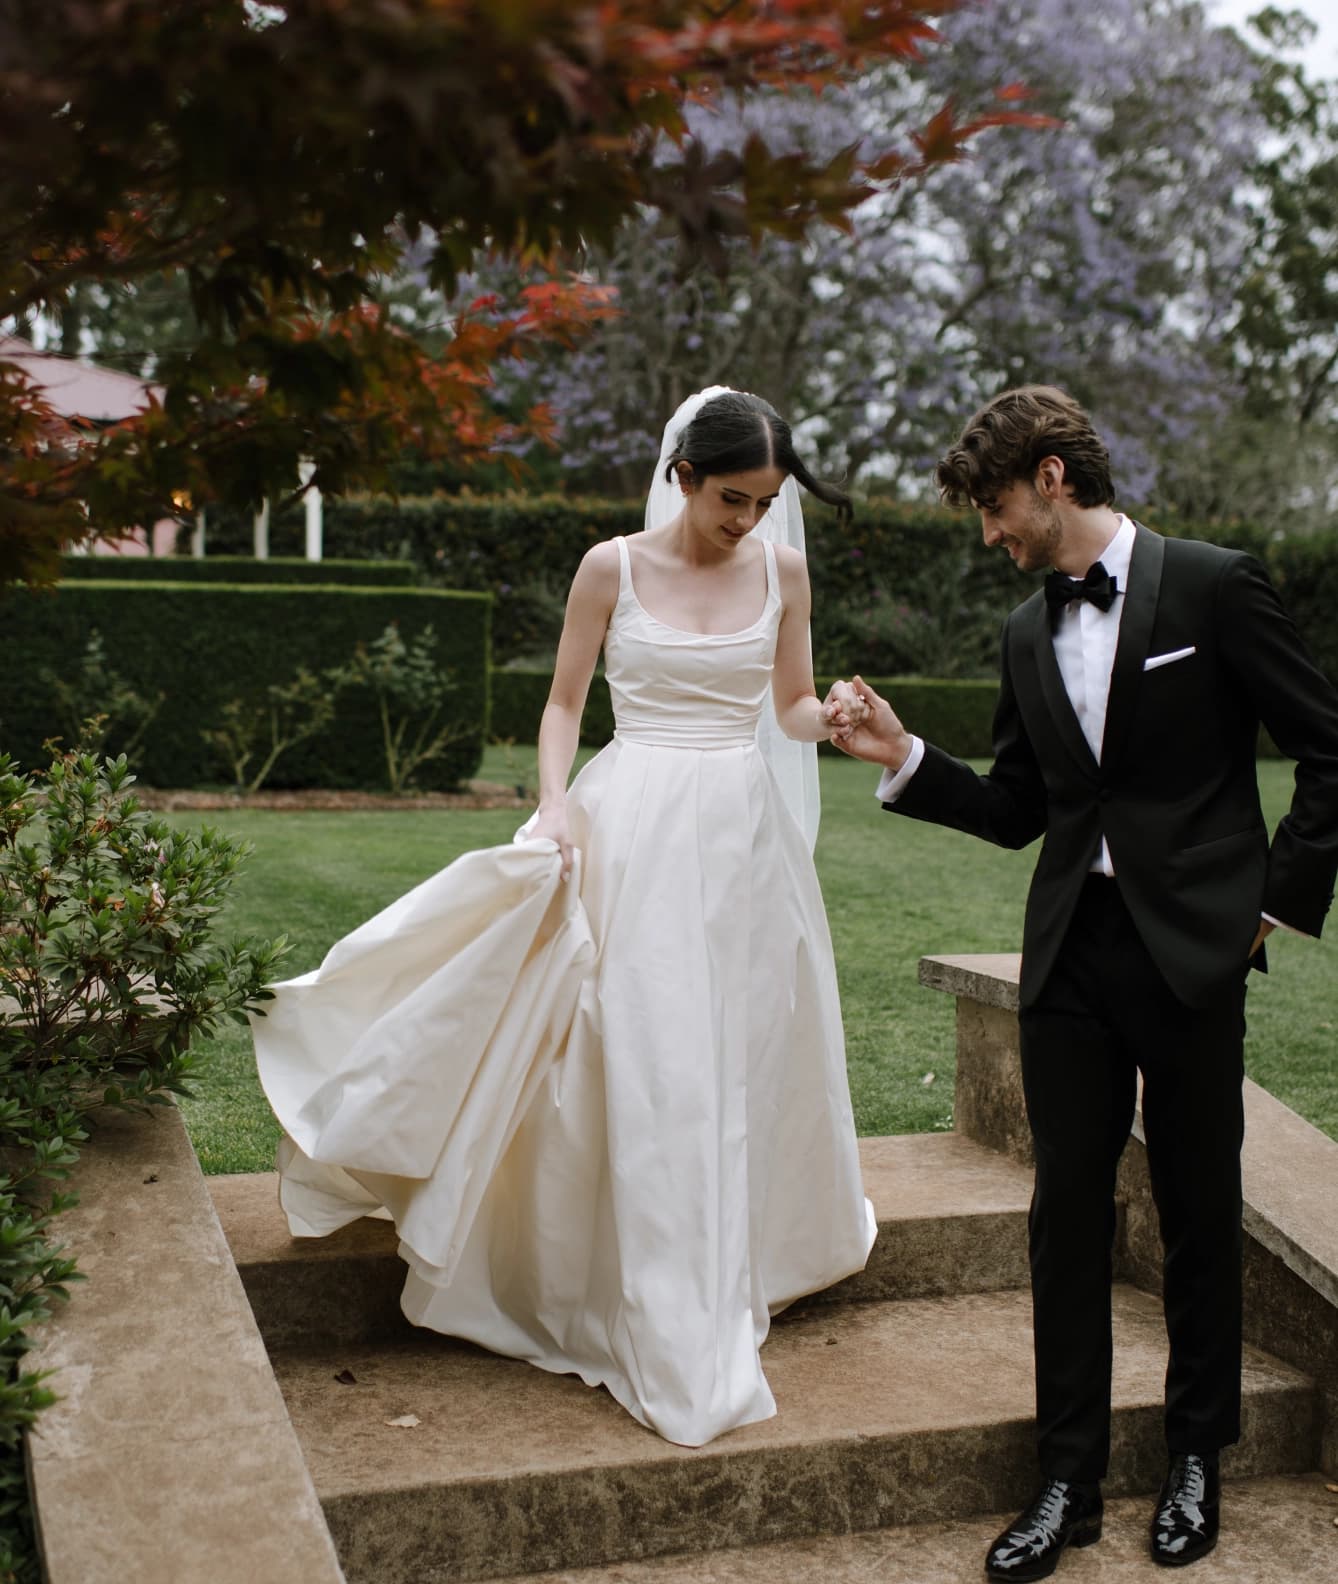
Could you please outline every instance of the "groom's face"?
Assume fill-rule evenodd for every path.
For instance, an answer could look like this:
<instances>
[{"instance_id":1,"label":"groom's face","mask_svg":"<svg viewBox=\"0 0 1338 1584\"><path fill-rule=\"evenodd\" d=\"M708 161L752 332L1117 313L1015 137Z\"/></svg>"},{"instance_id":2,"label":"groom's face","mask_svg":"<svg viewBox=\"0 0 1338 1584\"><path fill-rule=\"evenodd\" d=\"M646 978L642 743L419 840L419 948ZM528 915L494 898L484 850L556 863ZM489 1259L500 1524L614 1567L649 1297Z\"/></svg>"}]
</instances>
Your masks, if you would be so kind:
<instances>
[{"instance_id":1,"label":"groom's face","mask_svg":"<svg viewBox=\"0 0 1338 1584\"><path fill-rule=\"evenodd\" d=\"M1041 496L1031 481L1021 479L1005 487L994 501L978 503L981 517L983 541L987 546L1004 548L1021 571L1037 571L1053 565L1059 552L1062 535L1062 520L1055 506Z\"/></svg>"}]
</instances>

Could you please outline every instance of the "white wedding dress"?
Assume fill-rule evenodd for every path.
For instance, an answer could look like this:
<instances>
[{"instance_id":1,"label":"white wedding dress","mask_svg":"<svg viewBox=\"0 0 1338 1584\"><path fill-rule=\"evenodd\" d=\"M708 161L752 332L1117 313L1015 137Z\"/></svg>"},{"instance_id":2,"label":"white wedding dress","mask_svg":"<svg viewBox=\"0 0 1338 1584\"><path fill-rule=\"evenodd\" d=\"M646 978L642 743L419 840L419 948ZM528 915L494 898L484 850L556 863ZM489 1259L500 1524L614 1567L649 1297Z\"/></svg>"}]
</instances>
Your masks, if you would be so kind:
<instances>
[{"instance_id":1,"label":"white wedding dress","mask_svg":"<svg viewBox=\"0 0 1338 1584\"><path fill-rule=\"evenodd\" d=\"M411 1321L603 1387L637 1419L671 1441L693 1446L776 1412L759 1356L774 1311L863 1267L876 1230L861 1188L830 935L810 852L754 740L769 685L781 607L773 548L765 544L768 592L762 614L741 632L707 636L669 628L639 606L623 540L620 590L604 646L618 735L573 781L567 807L579 859L563 885L555 844L540 840L468 853L334 946L318 970L279 986L267 1016L253 1021L260 1078L287 1135L280 1148L281 1200L295 1235L322 1235L366 1213L393 1216L408 1270L402 1305Z\"/></svg>"}]
</instances>

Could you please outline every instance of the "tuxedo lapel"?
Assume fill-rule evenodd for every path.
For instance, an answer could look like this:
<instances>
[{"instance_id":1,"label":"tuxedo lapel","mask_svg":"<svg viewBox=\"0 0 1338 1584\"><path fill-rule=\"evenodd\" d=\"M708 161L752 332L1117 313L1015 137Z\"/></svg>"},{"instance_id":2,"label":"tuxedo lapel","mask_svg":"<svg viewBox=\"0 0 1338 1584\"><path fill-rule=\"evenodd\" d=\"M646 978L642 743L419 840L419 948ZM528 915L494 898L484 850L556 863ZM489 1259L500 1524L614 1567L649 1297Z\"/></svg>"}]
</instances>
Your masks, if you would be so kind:
<instances>
[{"instance_id":1,"label":"tuxedo lapel","mask_svg":"<svg viewBox=\"0 0 1338 1584\"><path fill-rule=\"evenodd\" d=\"M1032 647L1037 674L1049 717L1060 740L1086 776L1095 777L1098 767L1067 692L1055 653L1049 608L1043 598L1037 598L1032 607Z\"/></svg>"},{"instance_id":2,"label":"tuxedo lapel","mask_svg":"<svg viewBox=\"0 0 1338 1584\"><path fill-rule=\"evenodd\" d=\"M1157 608L1163 568L1164 539L1138 524L1120 622L1119 636L1111 676L1101 757L1103 768L1114 763L1122 749L1134 715Z\"/></svg>"}]
</instances>

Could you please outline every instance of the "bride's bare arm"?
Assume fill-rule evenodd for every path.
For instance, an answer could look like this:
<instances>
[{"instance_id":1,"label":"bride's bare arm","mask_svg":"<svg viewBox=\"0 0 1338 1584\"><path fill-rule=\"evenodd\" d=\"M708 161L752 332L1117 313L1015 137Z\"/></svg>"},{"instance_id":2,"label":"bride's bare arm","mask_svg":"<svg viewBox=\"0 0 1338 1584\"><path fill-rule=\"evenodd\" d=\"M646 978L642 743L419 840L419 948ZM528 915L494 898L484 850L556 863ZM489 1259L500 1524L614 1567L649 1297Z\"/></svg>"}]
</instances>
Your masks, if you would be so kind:
<instances>
[{"instance_id":1,"label":"bride's bare arm","mask_svg":"<svg viewBox=\"0 0 1338 1584\"><path fill-rule=\"evenodd\" d=\"M539 814L532 834L557 841L561 851L563 879L570 873L572 846L566 818L566 786L578 744L581 719L593 671L618 594L619 560L616 544L610 541L594 546L581 561L569 593L551 689L540 725L538 759L540 791Z\"/></svg>"},{"instance_id":2,"label":"bride's bare arm","mask_svg":"<svg viewBox=\"0 0 1338 1584\"><path fill-rule=\"evenodd\" d=\"M822 703L816 695L808 633L811 607L811 594L804 555L789 546L776 546L776 555L783 606L772 678L773 698L778 722L787 736L802 741L825 741L848 723L838 704Z\"/></svg>"}]
</instances>

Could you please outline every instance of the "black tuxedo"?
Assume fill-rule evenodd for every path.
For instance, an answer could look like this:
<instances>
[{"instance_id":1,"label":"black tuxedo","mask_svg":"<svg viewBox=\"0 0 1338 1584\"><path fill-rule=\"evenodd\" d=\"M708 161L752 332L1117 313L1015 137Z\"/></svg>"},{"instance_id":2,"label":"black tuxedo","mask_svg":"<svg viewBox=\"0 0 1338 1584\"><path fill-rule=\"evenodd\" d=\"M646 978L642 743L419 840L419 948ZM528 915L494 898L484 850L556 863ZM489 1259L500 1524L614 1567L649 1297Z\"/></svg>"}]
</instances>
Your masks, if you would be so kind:
<instances>
[{"instance_id":1,"label":"black tuxedo","mask_svg":"<svg viewBox=\"0 0 1338 1584\"><path fill-rule=\"evenodd\" d=\"M1024 1085L1038 1158L1031 1230L1041 1460L1047 1475L1073 1479L1101 1478L1108 1444L1110 1271L1115 1169L1133 1113L1136 1069L1142 1069L1149 1159L1166 1248L1166 1305L1171 1344L1166 1427L1172 1452L1209 1452L1237 1438L1239 1402L1239 1165L1244 987L1249 951L1263 914L1318 936L1338 872L1338 693L1314 666L1261 566L1247 555L1192 541L1168 540L1138 526L1123 605L1099 762L1087 743L1058 668L1048 607L1040 591L1013 612L1005 627L993 766L985 776L931 747L890 809L1019 849L1043 834L1024 925L1020 1018ZM1255 757L1260 721L1297 766L1295 797L1270 846L1257 795ZM1114 881L1090 875L1103 835L1113 861ZM1193 651L1145 671L1146 660Z\"/></svg>"}]
</instances>

